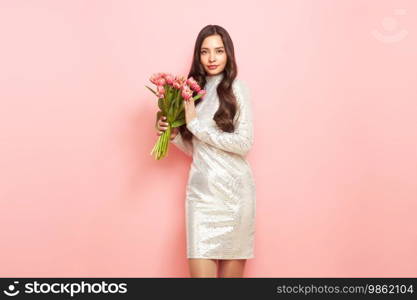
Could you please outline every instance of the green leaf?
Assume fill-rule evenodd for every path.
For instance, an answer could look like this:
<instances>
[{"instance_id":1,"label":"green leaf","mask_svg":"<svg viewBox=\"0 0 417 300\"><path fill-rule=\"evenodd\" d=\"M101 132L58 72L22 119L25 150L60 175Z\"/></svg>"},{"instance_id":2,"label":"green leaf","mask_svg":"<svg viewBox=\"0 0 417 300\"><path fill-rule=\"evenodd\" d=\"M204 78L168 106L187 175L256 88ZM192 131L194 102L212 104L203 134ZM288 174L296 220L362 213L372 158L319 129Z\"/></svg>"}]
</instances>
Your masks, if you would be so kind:
<instances>
[{"instance_id":1,"label":"green leaf","mask_svg":"<svg viewBox=\"0 0 417 300\"><path fill-rule=\"evenodd\" d=\"M163 100L162 99L163 107L164 107L163 111L167 117L168 119L169 114L168 116L169 105L168 98L164 97L166 98L162 98Z\"/></svg>"},{"instance_id":2,"label":"green leaf","mask_svg":"<svg viewBox=\"0 0 417 300\"><path fill-rule=\"evenodd\" d=\"M171 126L173 128L179 127L183 125L184 123L185 125L185 120L183 119L179 119L181 120L177 120L172 123Z\"/></svg>"},{"instance_id":3,"label":"green leaf","mask_svg":"<svg viewBox=\"0 0 417 300\"><path fill-rule=\"evenodd\" d=\"M174 106L175 102L173 101L171 101L170 106L168 110L168 121L171 122L171 120L176 116L173 116L174 108Z\"/></svg>"},{"instance_id":4,"label":"green leaf","mask_svg":"<svg viewBox=\"0 0 417 300\"><path fill-rule=\"evenodd\" d=\"M192 98L195 100L197 100L202 97L202 94L198 94L198 95Z\"/></svg>"},{"instance_id":5,"label":"green leaf","mask_svg":"<svg viewBox=\"0 0 417 300\"><path fill-rule=\"evenodd\" d=\"M165 112L164 101L163 103L163 98L159 98L158 101L158 106L160 110L161 108L161 111Z\"/></svg>"},{"instance_id":6,"label":"green leaf","mask_svg":"<svg viewBox=\"0 0 417 300\"><path fill-rule=\"evenodd\" d=\"M156 91L155 91L151 88L145 85L145 87L147 87L150 91L156 95L157 95Z\"/></svg>"}]
</instances>

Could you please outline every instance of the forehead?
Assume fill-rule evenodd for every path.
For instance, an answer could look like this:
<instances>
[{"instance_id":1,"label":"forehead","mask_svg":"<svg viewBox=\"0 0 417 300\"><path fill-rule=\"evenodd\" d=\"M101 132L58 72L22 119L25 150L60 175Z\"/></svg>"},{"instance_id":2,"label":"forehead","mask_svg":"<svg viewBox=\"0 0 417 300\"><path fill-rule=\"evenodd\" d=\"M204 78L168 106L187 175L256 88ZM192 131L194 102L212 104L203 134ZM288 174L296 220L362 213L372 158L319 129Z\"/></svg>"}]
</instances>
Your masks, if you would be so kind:
<instances>
[{"instance_id":1,"label":"forehead","mask_svg":"<svg viewBox=\"0 0 417 300\"><path fill-rule=\"evenodd\" d=\"M201 48L208 48L206 49L214 48L212 49L224 47L223 41L219 35L213 35L205 38L202 44Z\"/></svg>"}]
</instances>

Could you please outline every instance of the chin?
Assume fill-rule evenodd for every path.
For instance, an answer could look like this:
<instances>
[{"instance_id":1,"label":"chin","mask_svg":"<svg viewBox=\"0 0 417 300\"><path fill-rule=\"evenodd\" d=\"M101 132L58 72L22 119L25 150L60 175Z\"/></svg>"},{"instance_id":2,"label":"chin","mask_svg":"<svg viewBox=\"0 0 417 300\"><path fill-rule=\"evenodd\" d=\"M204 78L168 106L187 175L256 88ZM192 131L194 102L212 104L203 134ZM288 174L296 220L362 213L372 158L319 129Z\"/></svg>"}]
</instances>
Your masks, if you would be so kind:
<instances>
[{"instance_id":1,"label":"chin","mask_svg":"<svg viewBox=\"0 0 417 300\"><path fill-rule=\"evenodd\" d=\"M221 73L222 72L224 71L222 70L218 71L217 69L215 70L209 70L208 68L207 73L211 75L216 75Z\"/></svg>"}]
</instances>

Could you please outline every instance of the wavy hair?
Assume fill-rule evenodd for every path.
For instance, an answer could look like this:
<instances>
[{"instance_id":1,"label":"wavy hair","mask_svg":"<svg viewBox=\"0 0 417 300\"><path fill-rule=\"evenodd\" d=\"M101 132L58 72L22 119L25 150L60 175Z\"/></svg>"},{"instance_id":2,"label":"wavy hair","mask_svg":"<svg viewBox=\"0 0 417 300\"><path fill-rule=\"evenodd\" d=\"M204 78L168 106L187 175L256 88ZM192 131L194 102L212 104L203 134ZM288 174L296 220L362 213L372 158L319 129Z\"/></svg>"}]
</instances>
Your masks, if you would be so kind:
<instances>
[{"instance_id":1,"label":"wavy hair","mask_svg":"<svg viewBox=\"0 0 417 300\"><path fill-rule=\"evenodd\" d=\"M232 88L232 84L237 75L237 66L235 58L233 42L229 34L223 27L216 25L206 25L199 33L196 40L194 50L192 64L188 76L188 78L192 76L199 84L203 88L206 83L206 73L203 66L200 61L200 53L202 44L205 38L212 35L220 35L224 45L227 57L227 61L223 71L224 75L217 87L217 92L219 99L219 107L213 117L213 119L220 129L225 132L233 132L235 128L234 127L233 120L237 111L237 101ZM184 124L178 128L183 139L190 143L193 135ZM198 106L202 99L201 98L195 101L195 105Z\"/></svg>"}]
</instances>

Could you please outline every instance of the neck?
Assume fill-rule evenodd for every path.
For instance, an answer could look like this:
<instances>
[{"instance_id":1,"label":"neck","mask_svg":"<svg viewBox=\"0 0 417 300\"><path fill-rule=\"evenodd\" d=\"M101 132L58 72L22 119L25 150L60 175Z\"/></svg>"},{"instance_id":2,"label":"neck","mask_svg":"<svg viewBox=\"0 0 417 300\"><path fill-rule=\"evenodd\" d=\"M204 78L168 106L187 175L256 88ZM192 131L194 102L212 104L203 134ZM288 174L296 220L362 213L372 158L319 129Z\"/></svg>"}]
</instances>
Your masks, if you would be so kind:
<instances>
[{"instance_id":1,"label":"neck","mask_svg":"<svg viewBox=\"0 0 417 300\"><path fill-rule=\"evenodd\" d=\"M209 82L216 80L221 80L223 78L224 74L222 71L221 73L213 75L207 75L206 77L206 81Z\"/></svg>"}]
</instances>

